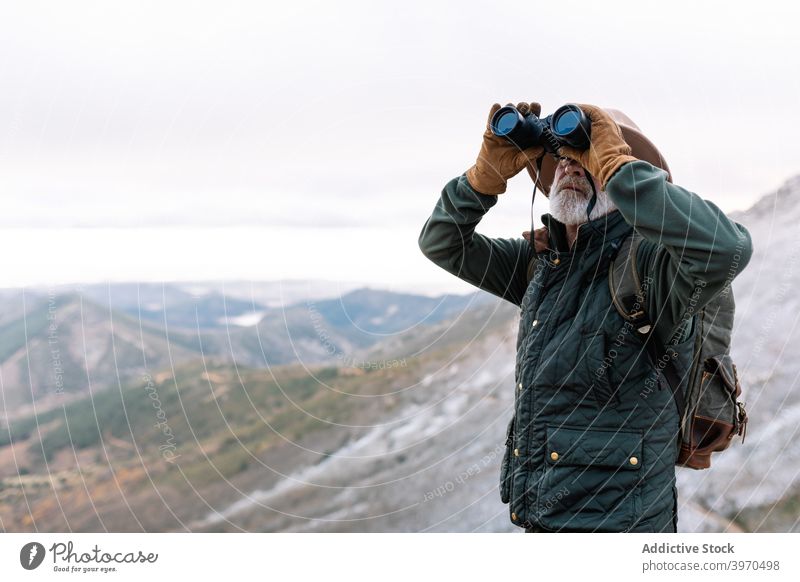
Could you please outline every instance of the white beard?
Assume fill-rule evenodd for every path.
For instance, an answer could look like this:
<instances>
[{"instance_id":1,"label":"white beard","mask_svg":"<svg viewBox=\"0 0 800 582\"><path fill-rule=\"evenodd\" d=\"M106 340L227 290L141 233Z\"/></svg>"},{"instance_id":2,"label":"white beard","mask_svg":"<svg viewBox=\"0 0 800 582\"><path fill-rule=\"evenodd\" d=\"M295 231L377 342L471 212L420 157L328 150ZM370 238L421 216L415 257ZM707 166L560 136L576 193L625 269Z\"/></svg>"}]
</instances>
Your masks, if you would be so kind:
<instances>
[{"instance_id":1,"label":"white beard","mask_svg":"<svg viewBox=\"0 0 800 582\"><path fill-rule=\"evenodd\" d=\"M559 221L566 225L579 225L587 222L587 206L591 198L592 188L587 178L568 179L564 177L558 185L553 185L549 194L550 214ZM594 220L617 209L613 202L605 191L598 191L596 203L590 214L589 219ZM563 190L563 186L573 185L581 189L585 195L570 189Z\"/></svg>"}]
</instances>

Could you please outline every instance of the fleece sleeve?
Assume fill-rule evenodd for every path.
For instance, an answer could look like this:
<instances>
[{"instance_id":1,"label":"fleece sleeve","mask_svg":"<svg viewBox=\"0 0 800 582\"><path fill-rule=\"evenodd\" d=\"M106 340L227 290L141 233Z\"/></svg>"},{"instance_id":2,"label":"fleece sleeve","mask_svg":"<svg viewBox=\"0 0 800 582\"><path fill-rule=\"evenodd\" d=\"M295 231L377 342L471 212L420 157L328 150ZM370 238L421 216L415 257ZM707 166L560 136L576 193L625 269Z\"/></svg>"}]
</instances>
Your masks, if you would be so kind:
<instances>
[{"instance_id":1,"label":"fleece sleeve","mask_svg":"<svg viewBox=\"0 0 800 582\"><path fill-rule=\"evenodd\" d=\"M419 246L424 255L441 268L475 286L519 306L527 288L527 264L533 253L530 243L523 238L490 238L474 231L485 213L497 203L497 196L485 195L477 192L471 188L464 174L446 184L432 213L424 225L418 239Z\"/></svg>"},{"instance_id":2,"label":"fleece sleeve","mask_svg":"<svg viewBox=\"0 0 800 582\"><path fill-rule=\"evenodd\" d=\"M684 329L681 324L702 308L746 267L752 254L752 240L746 228L726 216L716 205L685 189L667 181L667 173L645 161L637 160L622 165L606 184L606 191L624 217L644 238L637 256L637 265L647 281L647 310L656 326L657 335L665 342Z\"/></svg>"}]
</instances>

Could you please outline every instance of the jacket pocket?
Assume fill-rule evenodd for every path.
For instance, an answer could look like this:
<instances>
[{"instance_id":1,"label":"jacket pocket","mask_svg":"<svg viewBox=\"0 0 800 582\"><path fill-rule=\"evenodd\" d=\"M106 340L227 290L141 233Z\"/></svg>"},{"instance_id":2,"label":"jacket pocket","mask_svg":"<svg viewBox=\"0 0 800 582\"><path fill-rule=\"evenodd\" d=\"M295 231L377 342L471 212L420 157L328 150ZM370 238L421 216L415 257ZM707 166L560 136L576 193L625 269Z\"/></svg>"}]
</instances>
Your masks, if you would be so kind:
<instances>
[{"instance_id":1,"label":"jacket pocket","mask_svg":"<svg viewBox=\"0 0 800 582\"><path fill-rule=\"evenodd\" d=\"M547 425L544 465L545 469L539 484L536 506L539 520L544 527L555 530L598 532L607 531L623 531L630 527L635 517L636 497L640 494L638 485L645 460L642 455L643 436L641 431L573 427L560 425Z\"/></svg>"},{"instance_id":2,"label":"jacket pocket","mask_svg":"<svg viewBox=\"0 0 800 582\"><path fill-rule=\"evenodd\" d=\"M514 434L514 415L509 422L506 433L505 448L504 454L501 462L500 481L500 495L502 503L508 503L510 500L512 473L511 468L511 451L513 446Z\"/></svg>"},{"instance_id":3,"label":"jacket pocket","mask_svg":"<svg viewBox=\"0 0 800 582\"><path fill-rule=\"evenodd\" d=\"M743 404L738 403L737 398L742 394L735 366L728 354L708 357L705 361L696 394L687 404L688 410L677 464L696 469L704 469L710 467L711 453L727 449L736 434L743 435L747 419Z\"/></svg>"},{"instance_id":4,"label":"jacket pocket","mask_svg":"<svg viewBox=\"0 0 800 582\"><path fill-rule=\"evenodd\" d=\"M608 350L604 330L592 330L583 333L583 341L584 351L582 358L584 362L583 366L588 387L597 404L601 409L615 407L619 404L619 392L616 386L610 381L610 368L614 365L618 354L614 349Z\"/></svg>"}]
</instances>

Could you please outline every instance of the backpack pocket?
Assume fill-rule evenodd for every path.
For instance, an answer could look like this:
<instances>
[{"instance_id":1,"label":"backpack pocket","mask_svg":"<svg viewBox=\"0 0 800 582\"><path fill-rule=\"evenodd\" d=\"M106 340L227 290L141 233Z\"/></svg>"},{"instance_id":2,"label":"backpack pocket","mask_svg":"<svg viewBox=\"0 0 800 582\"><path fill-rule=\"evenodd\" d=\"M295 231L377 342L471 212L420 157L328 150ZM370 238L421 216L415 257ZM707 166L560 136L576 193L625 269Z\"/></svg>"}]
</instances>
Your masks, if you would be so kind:
<instances>
[{"instance_id":1,"label":"backpack pocket","mask_svg":"<svg viewBox=\"0 0 800 582\"><path fill-rule=\"evenodd\" d=\"M506 430L505 451L501 462L500 481L500 495L502 503L508 503L510 500L512 474L511 467L511 451L513 446L514 434L514 417L513 415Z\"/></svg>"},{"instance_id":2,"label":"backpack pocket","mask_svg":"<svg viewBox=\"0 0 800 582\"><path fill-rule=\"evenodd\" d=\"M703 364L702 374L698 383L696 392L687 403L687 417L684 423L679 456L676 464L696 469L704 469L710 467L711 453L722 451L729 447L735 435L741 435L743 439L747 421L744 405L737 400L742 393L735 365L728 354L707 357Z\"/></svg>"},{"instance_id":3,"label":"backpack pocket","mask_svg":"<svg viewBox=\"0 0 800 582\"><path fill-rule=\"evenodd\" d=\"M549 530L560 530L596 532L626 530L631 526L637 513L640 477L645 461L642 455L642 431L572 427L558 425L547 425L544 469L537 492L537 505L538 521Z\"/></svg>"}]
</instances>

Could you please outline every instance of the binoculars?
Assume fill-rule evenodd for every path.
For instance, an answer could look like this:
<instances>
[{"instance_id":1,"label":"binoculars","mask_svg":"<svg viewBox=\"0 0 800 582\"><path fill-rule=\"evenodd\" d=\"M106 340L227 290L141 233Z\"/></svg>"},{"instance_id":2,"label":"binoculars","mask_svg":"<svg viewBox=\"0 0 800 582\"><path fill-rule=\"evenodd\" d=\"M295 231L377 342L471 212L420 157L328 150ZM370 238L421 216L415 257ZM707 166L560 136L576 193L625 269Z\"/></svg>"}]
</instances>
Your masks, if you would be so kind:
<instances>
[{"instance_id":1,"label":"binoculars","mask_svg":"<svg viewBox=\"0 0 800 582\"><path fill-rule=\"evenodd\" d=\"M542 146L549 153L557 156L559 147L566 145L582 150L589 149L591 121L577 105L568 104L558 108L553 114L540 118L531 112L523 116L516 107L510 105L501 108L493 115L490 125L491 131L497 136L506 138L522 150L536 146Z\"/></svg>"}]
</instances>

